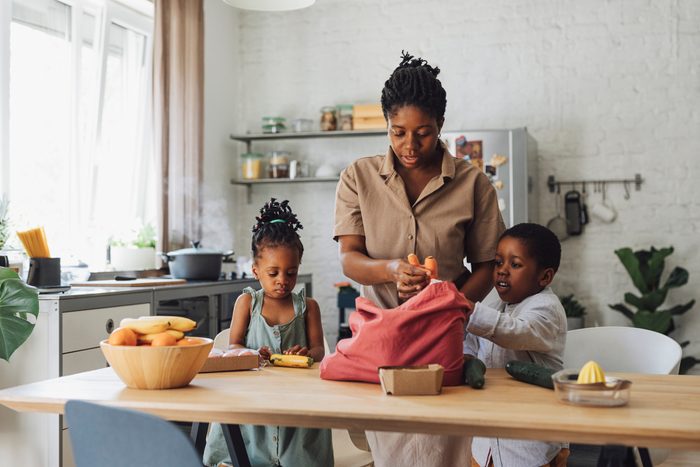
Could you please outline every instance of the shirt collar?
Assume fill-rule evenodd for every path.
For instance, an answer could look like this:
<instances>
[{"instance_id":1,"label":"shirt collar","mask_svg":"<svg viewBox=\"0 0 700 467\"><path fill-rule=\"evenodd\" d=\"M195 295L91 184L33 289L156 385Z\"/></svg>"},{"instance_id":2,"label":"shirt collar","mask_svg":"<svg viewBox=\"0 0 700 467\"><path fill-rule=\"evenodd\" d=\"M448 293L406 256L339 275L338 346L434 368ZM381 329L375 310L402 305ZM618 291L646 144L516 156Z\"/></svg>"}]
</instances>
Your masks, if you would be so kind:
<instances>
[{"instance_id":1,"label":"shirt collar","mask_svg":"<svg viewBox=\"0 0 700 467\"><path fill-rule=\"evenodd\" d=\"M443 150L443 155L441 167L441 177L444 179L454 179L456 171L455 158L452 156L444 142L440 141L440 144ZM396 172L395 160L396 162L394 151L390 145L388 148L379 172L381 176L389 177Z\"/></svg>"}]
</instances>

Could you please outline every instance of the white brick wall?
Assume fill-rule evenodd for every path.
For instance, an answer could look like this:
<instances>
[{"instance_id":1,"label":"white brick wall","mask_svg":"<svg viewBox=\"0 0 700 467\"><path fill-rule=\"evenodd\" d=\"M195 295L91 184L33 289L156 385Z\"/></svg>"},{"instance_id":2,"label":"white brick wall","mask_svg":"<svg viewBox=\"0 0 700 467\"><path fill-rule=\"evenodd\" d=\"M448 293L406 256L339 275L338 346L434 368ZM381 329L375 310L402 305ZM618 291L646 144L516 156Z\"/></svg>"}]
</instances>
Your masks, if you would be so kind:
<instances>
[{"instance_id":1,"label":"white brick wall","mask_svg":"<svg viewBox=\"0 0 700 467\"><path fill-rule=\"evenodd\" d=\"M207 57L207 73L216 73L221 62L236 61L236 71L228 77L237 94L227 116L231 131L256 130L262 115L317 118L321 105L377 101L384 82L399 60L401 48L424 57L442 69L441 78L449 96L445 129L501 128L526 126L538 143L541 184L551 173L559 179L621 178L641 173L645 180L641 191L624 200L622 185L608 188L608 199L619 213L614 224L589 223L583 236L563 242L564 259L554 286L559 293L575 293L589 311L588 324L625 324L625 318L607 307L633 288L612 250L624 246L643 248L673 245L676 249L667 266L681 265L690 271L690 284L670 294L670 305L696 298L700 283L700 191L695 182L700 176L700 2L689 0L664 1L538 0L511 2L440 0L320 0L310 9L285 13L237 12L236 34L230 51ZM324 313L324 325L329 336L335 333L335 292L331 283L342 279L335 245L331 237L334 188L331 183L255 188L250 206L245 203L244 188L229 187L225 195L232 216L226 229L233 233L238 253L249 251L249 229L257 209L271 195L290 199L305 226L302 235L307 251L302 269L314 273L314 291ZM387 141L377 138L360 141L330 140L289 144L293 151L317 164L327 160L342 165L361 155L383 152ZM686 353L700 357L700 307L680 318L678 337L694 340ZM244 145L229 144L230 157L207 176L207 185L216 186L236 172L235 156ZM554 215L554 197L541 185L541 223ZM588 187L590 204L600 198ZM207 105L217 100L209 88ZM217 34L207 31L207 40L217 40ZM208 11L219 0L207 0Z\"/></svg>"}]
</instances>

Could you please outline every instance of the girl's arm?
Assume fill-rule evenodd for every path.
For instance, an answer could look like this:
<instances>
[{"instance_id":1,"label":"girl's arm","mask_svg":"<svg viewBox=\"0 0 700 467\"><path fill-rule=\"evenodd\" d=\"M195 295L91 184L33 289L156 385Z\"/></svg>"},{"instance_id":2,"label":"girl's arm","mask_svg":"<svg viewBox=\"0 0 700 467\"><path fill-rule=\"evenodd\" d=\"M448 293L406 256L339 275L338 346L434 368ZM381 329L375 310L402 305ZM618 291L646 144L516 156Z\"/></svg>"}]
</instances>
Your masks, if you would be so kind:
<instances>
[{"instance_id":1,"label":"girl's arm","mask_svg":"<svg viewBox=\"0 0 700 467\"><path fill-rule=\"evenodd\" d=\"M306 300L307 304L305 318L306 333L308 348L308 355L312 357L315 362L319 362L325 357L324 338L320 309L318 303L313 298L307 298Z\"/></svg>"},{"instance_id":2,"label":"girl's arm","mask_svg":"<svg viewBox=\"0 0 700 467\"><path fill-rule=\"evenodd\" d=\"M251 294L245 293L241 293L236 300L233 308L232 319L230 330L229 343L229 348L245 348L245 336L250 320L250 311L252 300Z\"/></svg>"},{"instance_id":3,"label":"girl's arm","mask_svg":"<svg viewBox=\"0 0 700 467\"><path fill-rule=\"evenodd\" d=\"M407 286L425 286L430 281L426 270L411 265L402 259L374 259L368 256L366 248L365 237L360 235L344 235L338 237L340 259L344 275L363 285L372 285L391 282L401 283Z\"/></svg>"}]
</instances>

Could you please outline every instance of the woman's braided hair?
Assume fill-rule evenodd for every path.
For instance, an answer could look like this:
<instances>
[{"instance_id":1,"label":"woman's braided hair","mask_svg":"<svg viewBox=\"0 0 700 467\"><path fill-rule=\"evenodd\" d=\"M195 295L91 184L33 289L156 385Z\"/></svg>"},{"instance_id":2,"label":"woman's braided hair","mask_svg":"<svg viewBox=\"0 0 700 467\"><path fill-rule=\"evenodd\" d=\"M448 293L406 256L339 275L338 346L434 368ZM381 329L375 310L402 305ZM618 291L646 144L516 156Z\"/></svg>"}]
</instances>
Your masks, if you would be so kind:
<instances>
[{"instance_id":1,"label":"woman's braided hair","mask_svg":"<svg viewBox=\"0 0 700 467\"><path fill-rule=\"evenodd\" d=\"M269 247L286 246L292 248L297 248L299 252L299 259L301 259L304 249L297 230L304 228L290 208L288 200L285 200L280 203L274 197L260 209L260 216L256 216L256 223L253 227L252 248L253 257L258 259L260 251L264 248Z\"/></svg>"},{"instance_id":2,"label":"woman's braided hair","mask_svg":"<svg viewBox=\"0 0 700 467\"><path fill-rule=\"evenodd\" d=\"M400 108L407 105L415 106L426 112L437 120L443 120L446 106L446 93L437 77L440 72L440 68L430 66L427 61L419 57L417 58L402 50L402 60L398 67L394 70L383 88L381 98L382 111L386 119Z\"/></svg>"}]
</instances>

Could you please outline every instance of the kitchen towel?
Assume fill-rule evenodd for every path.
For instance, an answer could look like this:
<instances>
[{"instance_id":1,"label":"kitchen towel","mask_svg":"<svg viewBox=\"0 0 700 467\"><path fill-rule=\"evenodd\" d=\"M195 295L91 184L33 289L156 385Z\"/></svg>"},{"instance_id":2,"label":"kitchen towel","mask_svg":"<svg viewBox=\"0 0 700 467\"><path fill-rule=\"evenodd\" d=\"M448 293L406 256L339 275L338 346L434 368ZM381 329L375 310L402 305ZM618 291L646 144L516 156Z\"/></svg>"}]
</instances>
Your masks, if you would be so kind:
<instances>
[{"instance_id":1,"label":"kitchen towel","mask_svg":"<svg viewBox=\"0 0 700 467\"><path fill-rule=\"evenodd\" d=\"M365 297L356 298L356 311L349 316L349 324L353 337L338 341L335 352L325 357L320 365L320 374L322 379L357 381L379 383L378 367L383 366L440 364L445 368L443 385L452 386L461 384L463 359L462 345L466 320L468 316L467 301L452 282L438 282L430 285L424 290L395 309L382 309Z\"/></svg>"}]
</instances>

